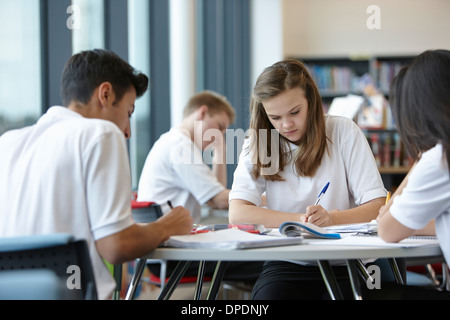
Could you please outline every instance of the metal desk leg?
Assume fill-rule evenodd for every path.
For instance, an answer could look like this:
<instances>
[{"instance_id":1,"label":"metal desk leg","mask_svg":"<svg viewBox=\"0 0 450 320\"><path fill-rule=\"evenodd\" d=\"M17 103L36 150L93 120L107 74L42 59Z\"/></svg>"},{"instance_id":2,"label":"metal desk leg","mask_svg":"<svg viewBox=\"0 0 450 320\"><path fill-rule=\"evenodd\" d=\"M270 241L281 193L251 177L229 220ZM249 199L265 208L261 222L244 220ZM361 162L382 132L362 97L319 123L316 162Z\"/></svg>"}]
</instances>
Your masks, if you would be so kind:
<instances>
[{"instance_id":1,"label":"metal desk leg","mask_svg":"<svg viewBox=\"0 0 450 320\"><path fill-rule=\"evenodd\" d=\"M360 287L360 283L358 278L357 261L353 260L347 260L346 262L350 280L351 284L352 290L355 300L362 300L362 297Z\"/></svg>"},{"instance_id":2,"label":"metal desk leg","mask_svg":"<svg viewBox=\"0 0 450 320\"><path fill-rule=\"evenodd\" d=\"M357 259L359 260L355 260L356 263L358 267L359 272L360 270L361 275L366 282L370 279L371 282L373 282L373 278L372 277L369 273L367 269L361 260Z\"/></svg>"},{"instance_id":3,"label":"metal desk leg","mask_svg":"<svg viewBox=\"0 0 450 320\"><path fill-rule=\"evenodd\" d=\"M194 299L196 300L200 300L201 298L202 288L205 271L205 261L200 261L199 266L196 284L194 295Z\"/></svg>"},{"instance_id":4,"label":"metal desk leg","mask_svg":"<svg viewBox=\"0 0 450 320\"><path fill-rule=\"evenodd\" d=\"M443 290L450 291L450 274L448 266L446 262L442 262L442 274L443 272L442 288Z\"/></svg>"},{"instance_id":5,"label":"metal desk leg","mask_svg":"<svg viewBox=\"0 0 450 320\"><path fill-rule=\"evenodd\" d=\"M191 262L192 261L180 261L175 269L172 273L170 277L163 290L161 290L159 297L158 295L158 300L168 300L171 296L176 287L186 272Z\"/></svg>"},{"instance_id":6,"label":"metal desk leg","mask_svg":"<svg viewBox=\"0 0 450 320\"><path fill-rule=\"evenodd\" d=\"M335 277L332 269L328 261L324 260L319 260L318 263L321 273L328 291L330 295L333 300L343 300L343 297Z\"/></svg>"},{"instance_id":7,"label":"metal desk leg","mask_svg":"<svg viewBox=\"0 0 450 320\"><path fill-rule=\"evenodd\" d=\"M405 284L405 282L403 278L400 270L398 266L397 262L395 258L389 258L388 260L390 264L392 270L397 283L403 285Z\"/></svg>"},{"instance_id":8,"label":"metal desk leg","mask_svg":"<svg viewBox=\"0 0 450 320\"><path fill-rule=\"evenodd\" d=\"M142 275L146 265L146 259L139 259L137 264L135 268L135 271L128 289L127 292L125 300L130 300L134 299L135 293L140 281Z\"/></svg>"},{"instance_id":9,"label":"metal desk leg","mask_svg":"<svg viewBox=\"0 0 450 320\"><path fill-rule=\"evenodd\" d=\"M216 298L227 266L227 262L218 261L214 272L210 288L207 296L207 300L215 300Z\"/></svg>"}]
</instances>

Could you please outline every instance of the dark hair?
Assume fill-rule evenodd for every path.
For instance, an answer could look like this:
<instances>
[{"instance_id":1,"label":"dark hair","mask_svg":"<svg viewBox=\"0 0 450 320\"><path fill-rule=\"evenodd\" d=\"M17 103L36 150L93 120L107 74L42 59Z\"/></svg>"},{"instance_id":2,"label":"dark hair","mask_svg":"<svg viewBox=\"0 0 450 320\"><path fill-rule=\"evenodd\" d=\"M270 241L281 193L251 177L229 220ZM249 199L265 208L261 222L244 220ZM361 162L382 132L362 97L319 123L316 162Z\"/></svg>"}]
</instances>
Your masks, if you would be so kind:
<instances>
[{"instance_id":1,"label":"dark hair","mask_svg":"<svg viewBox=\"0 0 450 320\"><path fill-rule=\"evenodd\" d=\"M448 166L450 169L450 50L435 50L433 51L426 51L418 56L411 65L403 68L391 83L390 96L392 112L407 152L414 160L418 160L422 153L432 148L438 143L442 143Z\"/></svg>"},{"instance_id":2,"label":"dark hair","mask_svg":"<svg viewBox=\"0 0 450 320\"><path fill-rule=\"evenodd\" d=\"M62 76L61 96L64 106L68 106L73 101L77 101L85 104L89 102L95 89L104 82L110 82L112 86L118 102L132 85L136 89L137 97L141 97L147 90L149 81L147 76L138 72L126 62L113 52L99 49L81 52L71 57L66 64Z\"/></svg>"}]
</instances>

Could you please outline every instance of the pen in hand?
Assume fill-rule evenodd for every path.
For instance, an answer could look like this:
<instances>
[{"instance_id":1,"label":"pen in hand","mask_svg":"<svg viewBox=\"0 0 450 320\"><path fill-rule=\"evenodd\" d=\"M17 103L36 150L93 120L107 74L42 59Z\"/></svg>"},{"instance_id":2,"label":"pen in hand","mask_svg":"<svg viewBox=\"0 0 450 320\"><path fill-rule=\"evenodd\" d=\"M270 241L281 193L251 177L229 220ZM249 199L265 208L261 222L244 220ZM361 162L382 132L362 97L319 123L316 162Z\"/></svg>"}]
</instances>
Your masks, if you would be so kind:
<instances>
[{"instance_id":1,"label":"pen in hand","mask_svg":"<svg viewBox=\"0 0 450 320\"><path fill-rule=\"evenodd\" d=\"M391 192L388 192L387 195L385 203L385 205L387 205L389 201L391 196Z\"/></svg>"},{"instance_id":2,"label":"pen in hand","mask_svg":"<svg viewBox=\"0 0 450 320\"><path fill-rule=\"evenodd\" d=\"M318 205L320 201L324 195L328 188L330 184L330 182L328 182L322 190L319 195L314 205ZM305 222L307 222L314 213L314 212L312 213L306 213L305 216Z\"/></svg>"},{"instance_id":3,"label":"pen in hand","mask_svg":"<svg viewBox=\"0 0 450 320\"><path fill-rule=\"evenodd\" d=\"M170 200L168 200L167 203L171 210L172 208L173 210L173 206Z\"/></svg>"},{"instance_id":4,"label":"pen in hand","mask_svg":"<svg viewBox=\"0 0 450 320\"><path fill-rule=\"evenodd\" d=\"M330 184L330 182L328 182L325 186L320 193L316 202L315 205L318 205L321 199L327 190Z\"/></svg>"}]
</instances>

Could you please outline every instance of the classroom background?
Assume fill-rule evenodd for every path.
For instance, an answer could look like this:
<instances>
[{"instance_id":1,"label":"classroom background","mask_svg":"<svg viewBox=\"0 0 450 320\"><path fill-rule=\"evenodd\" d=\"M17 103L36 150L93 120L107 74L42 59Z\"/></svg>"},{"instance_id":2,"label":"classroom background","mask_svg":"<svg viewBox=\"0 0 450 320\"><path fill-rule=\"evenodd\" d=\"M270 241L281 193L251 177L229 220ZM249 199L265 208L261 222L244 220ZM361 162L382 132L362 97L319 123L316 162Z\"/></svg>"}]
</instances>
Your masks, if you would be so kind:
<instances>
[{"instance_id":1,"label":"classroom background","mask_svg":"<svg viewBox=\"0 0 450 320\"><path fill-rule=\"evenodd\" d=\"M0 40L2 47L0 55L0 133L34 123L51 106L60 104L60 75L65 61L73 54L82 50L100 48L112 49L138 69L150 75L151 85L149 92L137 102L137 107L132 119L133 134L129 146L134 189L136 188L145 159L151 147L161 134L181 121L183 107L191 95L205 89L214 90L226 96L237 110L237 118L232 128L248 129L248 103L252 87L257 77L264 68L284 58L297 58L305 61L316 79L324 101L324 109L328 112L333 100L352 94L364 98L362 107L358 107L358 100L344 101L337 99L333 109L335 113L349 113L338 106L340 102L349 105L350 115L365 128L387 186L395 185L397 175L403 175L409 167L408 159L404 156L388 111L367 87L370 82L386 99L389 82L399 67L426 49L449 49L450 19L450 2L445 0L363 0L166 0L0 0ZM240 146L236 144L234 152L235 161L229 165L229 185L236 164Z\"/></svg>"},{"instance_id":2,"label":"classroom background","mask_svg":"<svg viewBox=\"0 0 450 320\"><path fill-rule=\"evenodd\" d=\"M230 129L247 129L250 93L257 77L265 67L285 58L293 58L303 60L313 75L321 92L325 112L350 117L362 127L372 148L386 187L393 191L412 165L404 151L389 111L388 96L389 83L398 70L420 53L429 49L450 49L450 0L179 0L0 0L0 133L32 124L51 106L60 104L60 78L64 64L70 56L82 50L101 48L112 50L151 78L150 90L136 104L136 110L132 118L132 136L128 143L134 190L148 153L159 136L181 121L183 107L191 95L203 90L213 90L227 97L236 110L236 121ZM240 145L235 145L234 158L228 169L230 187L240 150Z\"/></svg>"}]
</instances>

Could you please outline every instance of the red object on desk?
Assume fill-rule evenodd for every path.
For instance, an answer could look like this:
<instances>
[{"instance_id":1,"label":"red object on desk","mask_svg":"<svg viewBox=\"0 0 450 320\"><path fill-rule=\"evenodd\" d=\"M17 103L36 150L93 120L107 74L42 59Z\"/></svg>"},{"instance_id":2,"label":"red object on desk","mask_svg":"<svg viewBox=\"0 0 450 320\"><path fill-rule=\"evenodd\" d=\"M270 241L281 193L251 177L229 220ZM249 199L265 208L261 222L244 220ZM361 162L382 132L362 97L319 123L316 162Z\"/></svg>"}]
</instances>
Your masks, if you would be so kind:
<instances>
[{"instance_id":1,"label":"red object on desk","mask_svg":"<svg viewBox=\"0 0 450 320\"><path fill-rule=\"evenodd\" d=\"M253 224L215 224L211 225L206 225L197 227L192 229L191 234L207 233L207 232L223 230L228 229L235 229L244 231L249 233L260 234L262 231L262 227L261 225Z\"/></svg>"},{"instance_id":2,"label":"red object on desk","mask_svg":"<svg viewBox=\"0 0 450 320\"><path fill-rule=\"evenodd\" d=\"M157 203L153 202L140 202L133 200L132 199L131 204L132 209L136 209L145 208L149 207Z\"/></svg>"}]
</instances>

